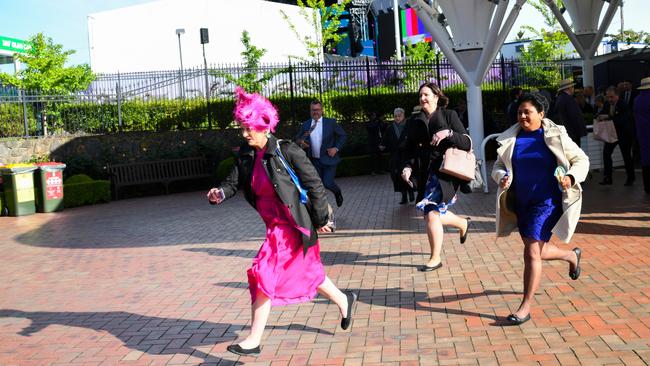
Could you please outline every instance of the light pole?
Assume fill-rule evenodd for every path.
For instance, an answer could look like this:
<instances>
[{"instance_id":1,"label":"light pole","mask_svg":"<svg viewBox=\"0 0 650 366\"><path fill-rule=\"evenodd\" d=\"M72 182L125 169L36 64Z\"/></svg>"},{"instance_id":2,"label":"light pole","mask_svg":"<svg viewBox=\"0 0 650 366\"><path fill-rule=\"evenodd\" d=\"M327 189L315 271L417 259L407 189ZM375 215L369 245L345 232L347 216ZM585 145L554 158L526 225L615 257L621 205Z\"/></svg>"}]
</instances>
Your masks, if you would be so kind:
<instances>
[{"instance_id":1,"label":"light pole","mask_svg":"<svg viewBox=\"0 0 650 366\"><path fill-rule=\"evenodd\" d=\"M208 28L200 28L200 39L202 46L203 52L205 81L206 95L207 114L208 120L208 129L211 129L211 124L210 99L210 91L208 79L207 61L205 55L205 44L209 42Z\"/></svg>"},{"instance_id":2,"label":"light pole","mask_svg":"<svg viewBox=\"0 0 650 366\"><path fill-rule=\"evenodd\" d=\"M181 98L184 99L185 97L184 86L183 73L184 75L183 66L183 61L181 43L181 35L185 33L185 30L182 28L180 28L175 31L178 37L178 43L180 59L180 71L179 75L180 93Z\"/></svg>"}]
</instances>

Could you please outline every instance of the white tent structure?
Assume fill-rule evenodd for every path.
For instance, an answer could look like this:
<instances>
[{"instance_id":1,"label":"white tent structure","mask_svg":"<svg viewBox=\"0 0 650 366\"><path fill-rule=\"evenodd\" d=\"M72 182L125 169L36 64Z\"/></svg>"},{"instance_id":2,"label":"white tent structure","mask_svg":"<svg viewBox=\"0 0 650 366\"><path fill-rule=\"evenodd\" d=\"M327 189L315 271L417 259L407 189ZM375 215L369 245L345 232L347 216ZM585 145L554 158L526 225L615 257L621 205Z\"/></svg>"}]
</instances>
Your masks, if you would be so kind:
<instances>
[{"instance_id":1,"label":"white tent structure","mask_svg":"<svg viewBox=\"0 0 650 366\"><path fill-rule=\"evenodd\" d=\"M467 99L470 134L475 146L479 146L484 137L481 86L483 80L526 0L516 0L506 19L507 8L511 0L437 0L438 7L432 7L422 0L408 0L408 4L414 9L425 27L431 34L433 39L452 65L467 87ZM475 153L478 159L482 159L481 152L476 149Z\"/></svg>"},{"instance_id":2,"label":"white tent structure","mask_svg":"<svg viewBox=\"0 0 650 366\"><path fill-rule=\"evenodd\" d=\"M562 11L558 8L555 0L544 0L547 5L552 11L581 57L583 61L583 85L587 85L594 86L594 82L593 71L594 63L593 59L600 43L615 14L617 8L620 4L622 0L563 0L564 5L573 23L573 27L570 26L562 15ZM598 25L599 19L605 2L610 3L600 25Z\"/></svg>"}]
</instances>

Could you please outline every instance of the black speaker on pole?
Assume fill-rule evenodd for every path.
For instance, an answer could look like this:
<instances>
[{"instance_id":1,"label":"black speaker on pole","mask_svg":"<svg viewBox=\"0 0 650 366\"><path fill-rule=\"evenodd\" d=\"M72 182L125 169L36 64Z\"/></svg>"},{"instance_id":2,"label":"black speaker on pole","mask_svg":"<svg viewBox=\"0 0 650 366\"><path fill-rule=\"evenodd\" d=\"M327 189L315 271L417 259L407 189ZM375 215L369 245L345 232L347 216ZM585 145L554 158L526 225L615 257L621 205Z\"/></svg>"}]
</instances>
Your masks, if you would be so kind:
<instances>
[{"instance_id":1,"label":"black speaker on pole","mask_svg":"<svg viewBox=\"0 0 650 366\"><path fill-rule=\"evenodd\" d=\"M208 28L200 28L200 32L201 44L205 44L209 43L209 41Z\"/></svg>"}]
</instances>

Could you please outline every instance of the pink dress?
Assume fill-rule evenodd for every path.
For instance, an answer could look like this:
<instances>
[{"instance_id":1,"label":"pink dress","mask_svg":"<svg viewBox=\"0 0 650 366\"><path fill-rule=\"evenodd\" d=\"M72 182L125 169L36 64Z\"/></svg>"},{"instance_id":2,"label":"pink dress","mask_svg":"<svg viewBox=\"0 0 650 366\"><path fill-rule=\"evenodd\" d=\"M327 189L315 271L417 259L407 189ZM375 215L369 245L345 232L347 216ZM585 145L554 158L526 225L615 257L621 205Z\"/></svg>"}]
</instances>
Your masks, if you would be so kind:
<instances>
[{"instance_id":1,"label":"pink dress","mask_svg":"<svg viewBox=\"0 0 650 366\"><path fill-rule=\"evenodd\" d=\"M326 278L320 256L320 251L318 242L304 254L301 236L301 231L308 232L308 230L298 226L292 217L289 210L282 202L276 193L262 163L263 150L257 152L254 165L252 179L252 189L255 195L256 203L256 208L266 225L266 238L253 261L252 267L247 271L251 301L255 302L258 290L271 299L272 305L284 305L311 301L317 295L317 289Z\"/></svg>"}]
</instances>

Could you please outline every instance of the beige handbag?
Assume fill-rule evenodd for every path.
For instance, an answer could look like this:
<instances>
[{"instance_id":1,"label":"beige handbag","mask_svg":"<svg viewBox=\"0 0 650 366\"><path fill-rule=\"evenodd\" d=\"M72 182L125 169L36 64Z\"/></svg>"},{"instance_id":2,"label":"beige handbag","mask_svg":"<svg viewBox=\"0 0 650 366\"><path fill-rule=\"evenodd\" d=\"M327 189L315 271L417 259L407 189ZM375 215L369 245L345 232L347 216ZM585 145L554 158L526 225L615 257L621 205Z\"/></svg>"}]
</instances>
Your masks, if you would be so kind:
<instances>
[{"instance_id":1,"label":"beige handbag","mask_svg":"<svg viewBox=\"0 0 650 366\"><path fill-rule=\"evenodd\" d=\"M469 182L475 179L476 167L476 159L472 147L472 141L470 136L466 135L470 140L470 151L466 151L453 147L447 149L444 154L442 163L439 170L441 172Z\"/></svg>"},{"instance_id":2,"label":"beige handbag","mask_svg":"<svg viewBox=\"0 0 650 366\"><path fill-rule=\"evenodd\" d=\"M618 141L617 133L615 127L614 123L611 119L603 120L594 119L593 124L593 136L594 140L600 141L608 143L614 143Z\"/></svg>"}]
</instances>

